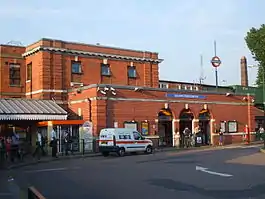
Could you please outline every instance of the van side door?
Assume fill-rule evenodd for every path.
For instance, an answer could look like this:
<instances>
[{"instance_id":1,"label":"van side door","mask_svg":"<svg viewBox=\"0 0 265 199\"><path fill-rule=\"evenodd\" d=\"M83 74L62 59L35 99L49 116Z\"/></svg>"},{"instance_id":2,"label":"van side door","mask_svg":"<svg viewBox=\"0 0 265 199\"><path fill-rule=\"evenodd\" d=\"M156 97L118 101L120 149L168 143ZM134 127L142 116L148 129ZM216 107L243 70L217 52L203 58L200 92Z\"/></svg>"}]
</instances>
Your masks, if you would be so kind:
<instances>
[{"instance_id":1,"label":"van side door","mask_svg":"<svg viewBox=\"0 0 265 199\"><path fill-rule=\"evenodd\" d=\"M133 148L136 149L133 151L144 151L145 149L145 144L142 139L142 137L139 132L135 131L133 131L134 144Z\"/></svg>"}]
</instances>

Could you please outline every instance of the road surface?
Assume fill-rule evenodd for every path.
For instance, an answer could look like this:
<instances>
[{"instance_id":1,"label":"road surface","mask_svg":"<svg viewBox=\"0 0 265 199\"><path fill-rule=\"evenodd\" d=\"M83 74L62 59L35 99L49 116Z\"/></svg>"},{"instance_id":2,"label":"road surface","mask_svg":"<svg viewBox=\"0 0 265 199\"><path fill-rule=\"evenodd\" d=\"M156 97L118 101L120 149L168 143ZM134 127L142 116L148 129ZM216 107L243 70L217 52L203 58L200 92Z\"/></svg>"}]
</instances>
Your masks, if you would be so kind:
<instances>
[{"instance_id":1,"label":"road surface","mask_svg":"<svg viewBox=\"0 0 265 199\"><path fill-rule=\"evenodd\" d=\"M31 185L35 186L47 199L59 199L57 198L71 199L75 198L82 199L136 199L134 198L143 199L150 198L154 199L171 198L222 199L224 198L243 199L253 198L260 199L265 199L265 154L259 153L258 147L250 147L246 148L235 148L216 150L173 152L163 152L152 155L140 155L121 157L99 157L60 161L30 166L8 172L15 179L6 183L6 190L2 190L0 194L0 199L11 198L8 194L22 190ZM3 174L1 180L7 176Z\"/></svg>"}]
</instances>

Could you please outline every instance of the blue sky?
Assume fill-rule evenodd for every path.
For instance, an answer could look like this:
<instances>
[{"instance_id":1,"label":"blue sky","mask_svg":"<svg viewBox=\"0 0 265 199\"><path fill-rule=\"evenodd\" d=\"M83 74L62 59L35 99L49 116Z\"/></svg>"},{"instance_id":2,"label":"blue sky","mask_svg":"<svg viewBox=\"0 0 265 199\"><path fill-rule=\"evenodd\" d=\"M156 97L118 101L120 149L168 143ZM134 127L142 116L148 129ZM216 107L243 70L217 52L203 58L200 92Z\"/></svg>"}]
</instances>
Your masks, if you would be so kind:
<instances>
[{"instance_id":1,"label":"blue sky","mask_svg":"<svg viewBox=\"0 0 265 199\"><path fill-rule=\"evenodd\" d=\"M0 11L1 25L1 32L0 43L4 44L12 40L21 42L26 45L44 37L95 44L109 45L119 47L159 52L160 58L165 60L160 66L160 78L169 80L198 82L201 72L200 57L202 53L204 62L203 70L206 77L205 83L215 84L214 70L210 63L213 53L213 41L217 40L217 55L222 59L222 64L219 69L219 85L240 84L240 59L243 55L247 57L249 65L255 64L246 46L244 39L247 31L252 27L258 27L264 22L265 16L265 0L224 0L220 1L210 0L169 0L165 1L145 0L79 0L75 1L65 0L49 0L43 1L29 0L25 1L17 0L1 1ZM249 70L250 84L254 82L256 75L256 68Z\"/></svg>"}]
</instances>

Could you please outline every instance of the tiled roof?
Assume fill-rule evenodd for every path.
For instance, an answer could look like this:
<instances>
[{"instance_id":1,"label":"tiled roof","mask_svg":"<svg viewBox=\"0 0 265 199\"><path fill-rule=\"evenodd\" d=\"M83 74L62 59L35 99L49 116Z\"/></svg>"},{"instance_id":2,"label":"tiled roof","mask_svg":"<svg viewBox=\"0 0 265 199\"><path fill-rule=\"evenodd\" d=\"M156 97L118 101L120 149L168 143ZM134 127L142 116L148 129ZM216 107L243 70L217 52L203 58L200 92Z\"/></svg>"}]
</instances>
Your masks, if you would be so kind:
<instances>
[{"instance_id":1,"label":"tiled roof","mask_svg":"<svg viewBox=\"0 0 265 199\"><path fill-rule=\"evenodd\" d=\"M0 120L66 120L67 118L67 112L52 100L43 100L21 99L0 99Z\"/></svg>"}]
</instances>

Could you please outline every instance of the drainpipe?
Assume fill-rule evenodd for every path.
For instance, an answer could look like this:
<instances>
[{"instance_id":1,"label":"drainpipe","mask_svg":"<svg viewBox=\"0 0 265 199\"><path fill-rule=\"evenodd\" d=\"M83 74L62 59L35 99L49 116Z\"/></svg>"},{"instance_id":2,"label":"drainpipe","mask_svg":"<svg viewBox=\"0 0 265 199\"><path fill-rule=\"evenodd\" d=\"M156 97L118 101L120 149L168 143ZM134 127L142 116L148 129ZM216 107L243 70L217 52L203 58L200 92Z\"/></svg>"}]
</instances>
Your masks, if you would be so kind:
<instances>
[{"instance_id":1,"label":"drainpipe","mask_svg":"<svg viewBox=\"0 0 265 199\"><path fill-rule=\"evenodd\" d=\"M89 98L87 98L89 105L88 103L89 113L89 119L88 119L91 123L92 119L92 106L91 99Z\"/></svg>"}]
</instances>

